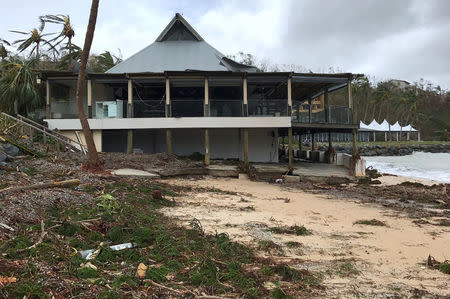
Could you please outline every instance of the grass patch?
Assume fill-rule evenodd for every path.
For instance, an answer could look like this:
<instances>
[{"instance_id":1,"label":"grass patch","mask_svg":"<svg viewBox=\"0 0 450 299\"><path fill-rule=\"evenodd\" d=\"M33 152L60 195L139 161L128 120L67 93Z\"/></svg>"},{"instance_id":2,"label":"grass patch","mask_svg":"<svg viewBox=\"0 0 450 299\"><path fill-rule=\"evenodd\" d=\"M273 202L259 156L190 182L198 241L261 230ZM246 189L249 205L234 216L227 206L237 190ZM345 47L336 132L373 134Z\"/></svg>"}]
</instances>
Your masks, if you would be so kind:
<instances>
[{"instance_id":1,"label":"grass patch","mask_svg":"<svg viewBox=\"0 0 450 299\"><path fill-rule=\"evenodd\" d=\"M285 243L287 247L292 248L297 248L302 246L303 245L299 242L293 241L289 241Z\"/></svg>"},{"instance_id":2,"label":"grass patch","mask_svg":"<svg viewBox=\"0 0 450 299\"><path fill-rule=\"evenodd\" d=\"M450 263L448 261L440 263L439 268L439 269L442 273L449 274L450 274Z\"/></svg>"},{"instance_id":3,"label":"grass patch","mask_svg":"<svg viewBox=\"0 0 450 299\"><path fill-rule=\"evenodd\" d=\"M377 226L386 226L386 223L385 223L381 221L376 219L372 219L368 220L366 219L362 219L364 220L358 220L353 223L354 224L366 225Z\"/></svg>"},{"instance_id":4,"label":"grass patch","mask_svg":"<svg viewBox=\"0 0 450 299\"><path fill-rule=\"evenodd\" d=\"M286 265L282 264L282 265L273 266L272 269L274 273L279 275L285 281L296 282L300 282L304 285L313 286L317 286L321 283L322 277L317 273L313 273L307 270L300 270L294 269Z\"/></svg>"},{"instance_id":5,"label":"grass patch","mask_svg":"<svg viewBox=\"0 0 450 299\"><path fill-rule=\"evenodd\" d=\"M313 233L305 227L303 226L294 225L292 226L287 226L271 227L269 230L272 232L279 234L287 234L298 235L298 236L302 235L302 236L306 235L310 235Z\"/></svg>"},{"instance_id":6,"label":"grass patch","mask_svg":"<svg viewBox=\"0 0 450 299\"><path fill-rule=\"evenodd\" d=\"M1 295L12 298L33 297L38 298L56 296L65 297L69 295L78 298L117 298L128 297L130 293L137 291L142 287L134 276L138 264L142 262L148 266L147 278L175 289L178 284L197 292L205 292L209 295L226 295L232 293L238 297L253 298L269 297L271 292L264 287L265 280L278 279L281 272L269 265L270 261L260 260L252 248L232 241L226 233L208 234L204 232L199 222L187 228L181 227L157 210L174 204L163 197L176 196L185 189L145 179L122 178L118 181L107 181L96 183L96 189L111 197L99 197L92 202L81 206L51 205L42 215L46 224L47 236L37 248L18 253L17 250L30 246L38 239L40 231L27 224L18 224L15 238L5 241L0 241L0 252L6 253L5 258L13 261L21 259L32 261L31 265L10 274L21 278L17 283L8 285L2 289ZM96 266L97 270L88 267L80 268L80 264L87 262L80 257L79 250L96 249L102 241L104 243L98 257L90 262ZM301 289L304 284L311 284L304 272L297 274L284 274L285 277L297 277L289 280L294 285L289 289L296 288ZM111 250L108 246L127 242L137 243L137 247L116 251ZM281 251L281 246L269 241L262 241L258 244L262 250L274 250ZM167 296L167 290L151 287L148 297ZM160 189L163 198L153 198L152 193ZM50 294L50 290L64 290L65 293ZM93 193L94 189L88 188L78 192ZM88 226L80 223L87 219L91 219ZM95 286L87 284L94 280Z\"/></svg>"},{"instance_id":7,"label":"grass patch","mask_svg":"<svg viewBox=\"0 0 450 299\"><path fill-rule=\"evenodd\" d=\"M357 275L360 273L350 261L348 261L340 265L337 271L338 275L342 277L348 277Z\"/></svg>"}]
</instances>

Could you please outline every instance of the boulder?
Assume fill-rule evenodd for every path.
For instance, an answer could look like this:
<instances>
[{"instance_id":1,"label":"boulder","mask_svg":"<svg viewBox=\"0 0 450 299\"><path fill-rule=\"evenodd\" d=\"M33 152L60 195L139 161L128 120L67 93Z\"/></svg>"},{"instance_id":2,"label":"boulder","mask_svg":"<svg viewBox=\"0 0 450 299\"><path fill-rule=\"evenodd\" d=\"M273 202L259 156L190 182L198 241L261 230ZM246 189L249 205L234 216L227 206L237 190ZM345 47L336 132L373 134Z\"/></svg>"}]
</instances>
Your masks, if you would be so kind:
<instances>
[{"instance_id":1,"label":"boulder","mask_svg":"<svg viewBox=\"0 0 450 299\"><path fill-rule=\"evenodd\" d=\"M6 143L2 145L3 151L6 154L13 157L18 155L19 153L19 148L11 144L7 143Z\"/></svg>"}]
</instances>

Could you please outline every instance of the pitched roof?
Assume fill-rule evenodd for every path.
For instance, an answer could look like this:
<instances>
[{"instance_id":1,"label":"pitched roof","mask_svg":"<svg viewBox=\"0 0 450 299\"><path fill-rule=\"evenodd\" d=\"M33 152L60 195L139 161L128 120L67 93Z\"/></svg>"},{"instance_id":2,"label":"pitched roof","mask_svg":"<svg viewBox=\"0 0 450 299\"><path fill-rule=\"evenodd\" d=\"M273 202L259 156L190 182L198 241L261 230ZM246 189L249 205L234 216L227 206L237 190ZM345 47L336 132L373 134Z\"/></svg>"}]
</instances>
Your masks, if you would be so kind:
<instances>
[{"instance_id":1,"label":"pitched roof","mask_svg":"<svg viewBox=\"0 0 450 299\"><path fill-rule=\"evenodd\" d=\"M228 58L210 45L204 40L178 12L175 16L157 38L155 42L130 57L107 71L106 73L128 73L151 72L178 71L187 71L191 70L206 71L258 72L258 68L238 63Z\"/></svg>"}]
</instances>

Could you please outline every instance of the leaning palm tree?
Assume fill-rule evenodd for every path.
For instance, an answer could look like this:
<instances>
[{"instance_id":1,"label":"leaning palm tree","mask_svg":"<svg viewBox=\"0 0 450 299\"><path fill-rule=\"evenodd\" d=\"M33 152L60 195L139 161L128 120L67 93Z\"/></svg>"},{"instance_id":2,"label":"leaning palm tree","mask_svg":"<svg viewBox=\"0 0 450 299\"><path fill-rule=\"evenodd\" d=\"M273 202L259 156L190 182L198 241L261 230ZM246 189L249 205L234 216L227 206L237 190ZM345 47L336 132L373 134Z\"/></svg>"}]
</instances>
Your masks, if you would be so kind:
<instances>
[{"instance_id":1,"label":"leaning palm tree","mask_svg":"<svg viewBox=\"0 0 450 299\"><path fill-rule=\"evenodd\" d=\"M74 44L72 46L72 52L68 51L67 47L65 47L61 48L61 57L57 65L57 69L66 71L68 70L72 71L76 71L77 66L79 66L82 53L82 49L78 46Z\"/></svg>"},{"instance_id":2,"label":"leaning palm tree","mask_svg":"<svg viewBox=\"0 0 450 299\"><path fill-rule=\"evenodd\" d=\"M55 42L55 46L59 45L62 42L67 39L67 46L70 55L72 52L72 39L75 34L75 32L71 23L69 15L57 14L59 15L45 15L39 17L41 23L40 30L43 30L46 23L51 23L63 25L62 31L58 35L49 42Z\"/></svg>"},{"instance_id":3,"label":"leaning palm tree","mask_svg":"<svg viewBox=\"0 0 450 299\"><path fill-rule=\"evenodd\" d=\"M31 47L30 53L35 52L38 59L39 57L40 45L43 44L47 45L51 49L55 49L53 45L49 41L44 38L56 33L47 33L43 34L41 30L35 28L28 32L18 31L14 30L10 30L10 32L18 33L19 34L28 36L28 37L14 41L13 44L19 44L17 49L20 53L27 49Z\"/></svg>"},{"instance_id":4,"label":"leaning palm tree","mask_svg":"<svg viewBox=\"0 0 450 299\"><path fill-rule=\"evenodd\" d=\"M86 73L86 68L89 56L89 52L92 44L97 19L99 0L92 0L92 2L87 30L81 57L80 66L78 73L77 87L76 92L76 97L79 117L82 129L87 145L89 157L87 165L87 169L92 171L101 170L101 166L91 130L83 107L82 96L82 91Z\"/></svg>"}]
</instances>

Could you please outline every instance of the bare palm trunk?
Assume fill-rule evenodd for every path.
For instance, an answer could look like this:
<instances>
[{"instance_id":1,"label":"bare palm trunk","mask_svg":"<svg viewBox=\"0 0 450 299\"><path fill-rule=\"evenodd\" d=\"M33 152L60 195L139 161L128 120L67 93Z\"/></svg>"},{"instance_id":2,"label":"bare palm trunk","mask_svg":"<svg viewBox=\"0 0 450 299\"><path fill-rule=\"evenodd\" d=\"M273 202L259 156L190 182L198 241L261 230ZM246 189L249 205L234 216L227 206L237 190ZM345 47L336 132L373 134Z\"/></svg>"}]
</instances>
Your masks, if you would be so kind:
<instances>
[{"instance_id":1,"label":"bare palm trunk","mask_svg":"<svg viewBox=\"0 0 450 299\"><path fill-rule=\"evenodd\" d=\"M68 41L69 51L69 55L73 54L72 53L72 41L71 43L72 37L69 36ZM69 57L71 57L70 55Z\"/></svg>"},{"instance_id":2,"label":"bare palm trunk","mask_svg":"<svg viewBox=\"0 0 450 299\"><path fill-rule=\"evenodd\" d=\"M84 111L82 99L82 90L86 72L86 67L93 38L95 29L97 16L98 12L99 0L92 0L89 21L85 39L78 76L77 84L76 97L77 101L78 113L83 132L87 145L89 158L87 166L89 170L97 170L101 169L99 158L93 138L86 115Z\"/></svg>"},{"instance_id":3,"label":"bare palm trunk","mask_svg":"<svg viewBox=\"0 0 450 299\"><path fill-rule=\"evenodd\" d=\"M37 42L36 49L36 57L39 61L39 42Z\"/></svg>"}]
</instances>

